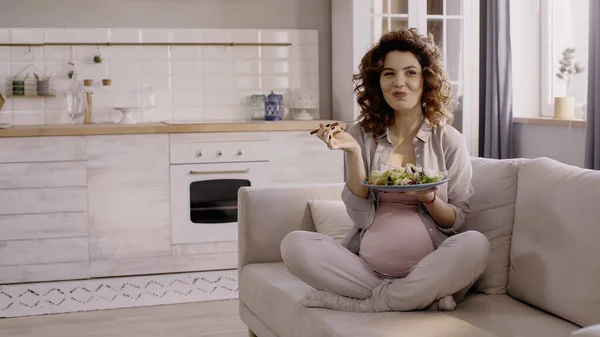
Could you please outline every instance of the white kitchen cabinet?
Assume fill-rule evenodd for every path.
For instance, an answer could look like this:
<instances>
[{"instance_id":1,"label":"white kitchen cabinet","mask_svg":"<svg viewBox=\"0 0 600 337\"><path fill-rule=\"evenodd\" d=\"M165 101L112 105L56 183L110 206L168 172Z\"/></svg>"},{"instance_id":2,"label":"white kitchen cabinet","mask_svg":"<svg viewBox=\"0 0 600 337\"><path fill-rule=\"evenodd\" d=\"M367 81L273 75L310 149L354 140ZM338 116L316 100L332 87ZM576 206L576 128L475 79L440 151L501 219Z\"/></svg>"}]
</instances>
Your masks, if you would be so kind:
<instances>
[{"instance_id":1,"label":"white kitchen cabinet","mask_svg":"<svg viewBox=\"0 0 600 337\"><path fill-rule=\"evenodd\" d=\"M0 139L0 283L9 283L47 281L89 277L89 246L87 216L88 211L85 137L32 137L30 138L12 138Z\"/></svg>"},{"instance_id":2,"label":"white kitchen cabinet","mask_svg":"<svg viewBox=\"0 0 600 337\"><path fill-rule=\"evenodd\" d=\"M323 141L305 131L294 131L292 132L271 132L269 140L269 153L270 153L268 174L270 185L283 185L329 183L344 182L344 160L343 151L339 150L330 150Z\"/></svg>"},{"instance_id":3,"label":"white kitchen cabinet","mask_svg":"<svg viewBox=\"0 0 600 337\"><path fill-rule=\"evenodd\" d=\"M90 256L92 265L98 261L131 258L142 258L166 256L171 255L169 185L169 144L168 135L131 135L87 136L87 154L89 210Z\"/></svg>"}]
</instances>

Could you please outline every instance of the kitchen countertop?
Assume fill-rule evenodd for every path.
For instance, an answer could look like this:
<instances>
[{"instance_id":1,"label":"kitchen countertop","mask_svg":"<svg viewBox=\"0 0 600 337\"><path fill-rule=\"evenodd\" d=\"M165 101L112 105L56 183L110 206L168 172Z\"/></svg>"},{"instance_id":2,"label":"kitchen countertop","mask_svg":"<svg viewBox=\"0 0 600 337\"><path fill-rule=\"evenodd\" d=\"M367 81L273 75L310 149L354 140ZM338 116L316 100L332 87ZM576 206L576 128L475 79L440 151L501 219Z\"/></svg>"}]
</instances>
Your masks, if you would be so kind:
<instances>
[{"instance_id":1,"label":"kitchen countertop","mask_svg":"<svg viewBox=\"0 0 600 337\"><path fill-rule=\"evenodd\" d=\"M249 132L272 131L309 131L318 128L319 123L329 123L333 121L324 120L298 121L294 120L274 121L259 121L247 120L245 121L233 121L187 122L183 121L144 123L129 125L109 123L87 124L35 125L19 126L14 126L4 129L0 129L0 138L9 137L29 137L62 136L107 135L144 134L187 133L228 132Z\"/></svg>"}]
</instances>

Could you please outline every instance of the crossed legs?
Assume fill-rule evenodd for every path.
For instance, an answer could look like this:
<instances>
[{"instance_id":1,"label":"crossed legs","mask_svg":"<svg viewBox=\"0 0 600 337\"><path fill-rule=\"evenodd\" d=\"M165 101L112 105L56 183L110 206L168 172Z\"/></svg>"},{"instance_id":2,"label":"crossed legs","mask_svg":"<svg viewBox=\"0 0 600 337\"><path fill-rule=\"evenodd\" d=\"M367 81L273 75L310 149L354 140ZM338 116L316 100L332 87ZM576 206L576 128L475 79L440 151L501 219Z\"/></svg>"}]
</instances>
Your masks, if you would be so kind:
<instances>
[{"instance_id":1,"label":"crossed legs","mask_svg":"<svg viewBox=\"0 0 600 337\"><path fill-rule=\"evenodd\" d=\"M311 293L304 300L305 305L311 307L322 307L337 310L363 312L402 311L420 310L428 307L438 300L453 296L456 302L462 301L467 291L474 283L484 270L489 249L489 242L483 234L475 231L469 231L449 237L433 252L420 261L405 278L393 279L380 279L365 261L337 243L331 237L318 233L302 231L296 231L287 235L281 243L281 251L283 259L290 272L319 291Z\"/></svg>"}]
</instances>

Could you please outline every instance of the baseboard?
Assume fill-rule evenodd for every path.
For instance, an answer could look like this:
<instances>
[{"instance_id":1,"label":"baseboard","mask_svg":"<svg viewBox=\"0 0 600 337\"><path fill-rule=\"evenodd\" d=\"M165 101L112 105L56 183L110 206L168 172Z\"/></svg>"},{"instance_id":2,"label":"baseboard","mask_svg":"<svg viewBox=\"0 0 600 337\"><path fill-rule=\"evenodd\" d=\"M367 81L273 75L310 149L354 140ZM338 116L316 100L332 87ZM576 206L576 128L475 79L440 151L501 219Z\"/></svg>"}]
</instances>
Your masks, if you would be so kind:
<instances>
[{"instance_id":1,"label":"baseboard","mask_svg":"<svg viewBox=\"0 0 600 337\"><path fill-rule=\"evenodd\" d=\"M0 318L29 316L110 309L161 305L232 299L238 298L238 271L234 270L214 271L111 278L90 279L86 280L20 284L0 285Z\"/></svg>"}]
</instances>

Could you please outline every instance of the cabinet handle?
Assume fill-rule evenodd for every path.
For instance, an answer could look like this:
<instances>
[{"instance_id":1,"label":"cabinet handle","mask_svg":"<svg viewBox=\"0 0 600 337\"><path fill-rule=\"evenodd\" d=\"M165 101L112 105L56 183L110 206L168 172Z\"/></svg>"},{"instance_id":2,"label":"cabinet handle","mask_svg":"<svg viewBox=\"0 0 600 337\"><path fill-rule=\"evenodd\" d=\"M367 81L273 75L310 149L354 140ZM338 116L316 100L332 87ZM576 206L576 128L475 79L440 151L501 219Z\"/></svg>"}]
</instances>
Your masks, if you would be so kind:
<instances>
[{"instance_id":1,"label":"cabinet handle","mask_svg":"<svg viewBox=\"0 0 600 337\"><path fill-rule=\"evenodd\" d=\"M198 157L202 157L203 156L202 151L198 151L197 156Z\"/></svg>"},{"instance_id":2,"label":"cabinet handle","mask_svg":"<svg viewBox=\"0 0 600 337\"><path fill-rule=\"evenodd\" d=\"M223 155L222 151L218 151L217 156L219 156L219 157Z\"/></svg>"},{"instance_id":3,"label":"cabinet handle","mask_svg":"<svg viewBox=\"0 0 600 337\"><path fill-rule=\"evenodd\" d=\"M239 151L238 149L237 155L239 156L243 155L243 151L240 149Z\"/></svg>"},{"instance_id":4,"label":"cabinet handle","mask_svg":"<svg viewBox=\"0 0 600 337\"><path fill-rule=\"evenodd\" d=\"M189 171L189 174L199 175L200 174L229 174L242 173L246 173L250 172L250 169L247 169L243 170L221 170L201 171Z\"/></svg>"}]
</instances>

